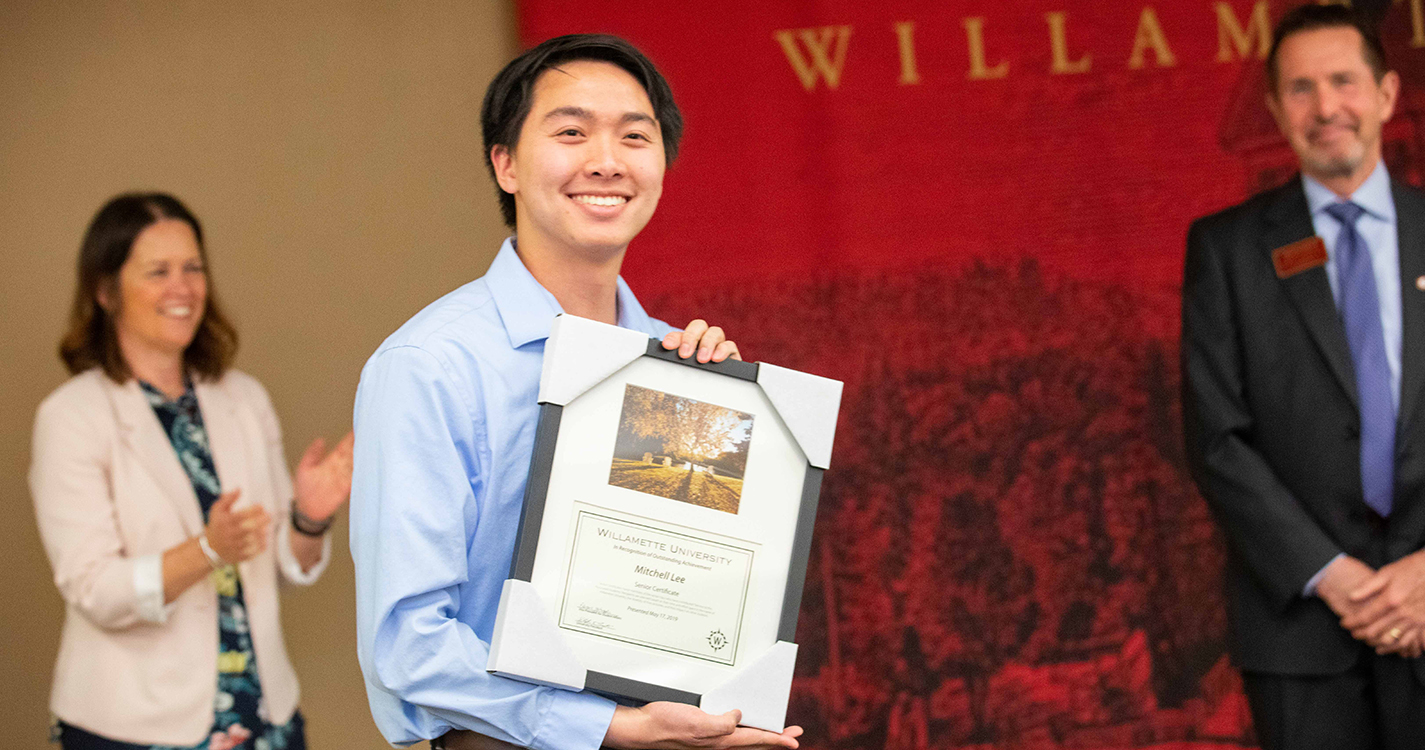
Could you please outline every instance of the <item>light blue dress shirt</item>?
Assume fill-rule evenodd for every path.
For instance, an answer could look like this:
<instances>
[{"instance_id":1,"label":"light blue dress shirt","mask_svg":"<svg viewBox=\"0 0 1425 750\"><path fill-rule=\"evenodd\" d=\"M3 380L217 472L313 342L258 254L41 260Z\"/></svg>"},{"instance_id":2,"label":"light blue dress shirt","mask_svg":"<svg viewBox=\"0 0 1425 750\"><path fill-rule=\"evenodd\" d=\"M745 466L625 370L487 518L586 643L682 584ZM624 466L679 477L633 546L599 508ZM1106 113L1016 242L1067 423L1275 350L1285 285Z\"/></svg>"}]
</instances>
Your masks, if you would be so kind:
<instances>
[{"instance_id":1,"label":"light blue dress shirt","mask_svg":"<svg viewBox=\"0 0 1425 750\"><path fill-rule=\"evenodd\" d=\"M1376 284L1390 380L1392 403L1398 412L1400 397L1403 325L1402 314L1402 295L1395 207L1387 168L1381 161L1362 185L1350 196L1350 200L1365 210L1355 224L1369 251ZM1343 227L1341 223L1325 210L1330 206L1344 201L1332 191L1311 177L1303 175L1302 179L1315 233L1323 239L1328 255L1325 271L1339 312L1341 302L1336 257L1336 244ZM1307 582L1303 592L1308 596L1313 595L1329 563ZM1340 553L1332 562L1346 553Z\"/></svg>"},{"instance_id":2,"label":"light blue dress shirt","mask_svg":"<svg viewBox=\"0 0 1425 750\"><path fill-rule=\"evenodd\" d=\"M1398 412L1400 392L1403 325L1402 318L1402 293L1395 208L1388 172L1383 161L1349 199L1365 210L1355 226L1369 249L1376 284L1391 387L1392 402ZM1336 244L1342 228L1342 224L1325 210L1329 206L1342 201L1336 194L1312 178L1302 176L1315 233L1322 238L1327 248L1328 258L1325 269L1339 311L1340 306L1338 274L1336 258Z\"/></svg>"},{"instance_id":3,"label":"light blue dress shirt","mask_svg":"<svg viewBox=\"0 0 1425 750\"><path fill-rule=\"evenodd\" d=\"M615 703L594 694L539 687L486 673L485 668L500 592L509 571L531 457L538 413L537 396L544 345L560 303L524 267L511 240L506 240L486 275L433 302L390 336L365 364L357 393L354 420L356 439L349 539L356 572L358 654L375 722L388 741L400 745L436 737L453 728L468 729L535 750L596 750L612 718ZM619 325L659 338L676 329L648 316L621 277L617 289Z\"/></svg>"}]
</instances>

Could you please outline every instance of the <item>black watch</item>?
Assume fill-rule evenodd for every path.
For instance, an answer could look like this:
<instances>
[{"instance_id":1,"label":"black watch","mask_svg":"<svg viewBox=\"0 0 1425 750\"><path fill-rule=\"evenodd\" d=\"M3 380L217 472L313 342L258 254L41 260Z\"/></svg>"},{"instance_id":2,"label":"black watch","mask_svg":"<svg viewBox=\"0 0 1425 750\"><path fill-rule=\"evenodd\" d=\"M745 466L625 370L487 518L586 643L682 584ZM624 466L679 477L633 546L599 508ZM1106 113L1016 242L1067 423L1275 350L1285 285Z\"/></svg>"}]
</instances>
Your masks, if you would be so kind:
<instances>
[{"instance_id":1,"label":"black watch","mask_svg":"<svg viewBox=\"0 0 1425 750\"><path fill-rule=\"evenodd\" d=\"M319 537L323 536L332 524L332 517L322 522L312 519L301 512L295 500L291 503L290 521L294 530L306 536Z\"/></svg>"}]
</instances>

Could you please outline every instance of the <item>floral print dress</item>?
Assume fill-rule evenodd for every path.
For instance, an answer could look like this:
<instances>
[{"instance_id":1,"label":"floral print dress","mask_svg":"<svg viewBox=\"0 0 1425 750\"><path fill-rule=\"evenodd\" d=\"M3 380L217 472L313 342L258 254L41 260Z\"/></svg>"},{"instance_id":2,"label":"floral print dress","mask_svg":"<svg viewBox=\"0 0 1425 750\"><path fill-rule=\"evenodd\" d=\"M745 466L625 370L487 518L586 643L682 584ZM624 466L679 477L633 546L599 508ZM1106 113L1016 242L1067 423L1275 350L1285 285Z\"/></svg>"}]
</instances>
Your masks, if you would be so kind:
<instances>
[{"instance_id":1,"label":"floral print dress","mask_svg":"<svg viewBox=\"0 0 1425 750\"><path fill-rule=\"evenodd\" d=\"M302 716L297 712L285 726L270 725L263 701L245 607L242 584L235 566L228 565L210 574L218 595L218 626L219 652L214 724L208 738L192 748L168 746L145 746L108 740L67 725L60 728L64 748L90 748L108 750L306 750ZM200 502L205 525L211 508L221 491L198 403L191 383L181 397L173 401L148 383L139 382L171 442Z\"/></svg>"}]
</instances>

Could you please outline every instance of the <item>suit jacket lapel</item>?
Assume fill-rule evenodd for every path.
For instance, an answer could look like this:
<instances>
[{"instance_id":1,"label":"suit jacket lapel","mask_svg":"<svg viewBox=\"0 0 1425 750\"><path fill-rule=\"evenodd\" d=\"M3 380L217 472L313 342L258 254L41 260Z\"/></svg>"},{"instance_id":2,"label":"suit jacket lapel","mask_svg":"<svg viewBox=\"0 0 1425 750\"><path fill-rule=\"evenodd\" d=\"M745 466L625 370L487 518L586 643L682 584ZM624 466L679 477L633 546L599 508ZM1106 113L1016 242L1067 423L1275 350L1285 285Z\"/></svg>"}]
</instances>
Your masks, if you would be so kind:
<instances>
[{"instance_id":1,"label":"suit jacket lapel","mask_svg":"<svg viewBox=\"0 0 1425 750\"><path fill-rule=\"evenodd\" d=\"M174 448L137 381L131 377L123 386L104 378L115 412L123 440L138 458L162 490L165 499L179 516L186 531L191 534L200 533L203 527L200 507L190 479L180 464Z\"/></svg>"},{"instance_id":2,"label":"suit jacket lapel","mask_svg":"<svg viewBox=\"0 0 1425 750\"><path fill-rule=\"evenodd\" d=\"M1340 320L1324 267L1317 267L1280 280L1316 344L1348 397L1359 407L1354 370L1343 326ZM1315 232L1304 190L1297 179L1279 190L1276 201L1269 206L1264 214L1265 227L1262 236L1263 250L1269 254L1276 249L1312 236Z\"/></svg>"},{"instance_id":3,"label":"suit jacket lapel","mask_svg":"<svg viewBox=\"0 0 1425 750\"><path fill-rule=\"evenodd\" d=\"M1425 201L1419 194L1393 186L1392 190L1395 204L1402 290L1402 323L1403 327L1401 389L1397 431L1403 430L1421 401L1422 392L1425 388L1425 293L1416 287L1416 280L1425 276Z\"/></svg>"},{"instance_id":4,"label":"suit jacket lapel","mask_svg":"<svg viewBox=\"0 0 1425 750\"><path fill-rule=\"evenodd\" d=\"M198 381L194 386L206 429L210 449L220 484L224 492L245 487L248 474L248 466L242 434L241 416L238 412L238 405L222 386L206 381ZM255 498L249 496L238 501L239 508Z\"/></svg>"}]
</instances>

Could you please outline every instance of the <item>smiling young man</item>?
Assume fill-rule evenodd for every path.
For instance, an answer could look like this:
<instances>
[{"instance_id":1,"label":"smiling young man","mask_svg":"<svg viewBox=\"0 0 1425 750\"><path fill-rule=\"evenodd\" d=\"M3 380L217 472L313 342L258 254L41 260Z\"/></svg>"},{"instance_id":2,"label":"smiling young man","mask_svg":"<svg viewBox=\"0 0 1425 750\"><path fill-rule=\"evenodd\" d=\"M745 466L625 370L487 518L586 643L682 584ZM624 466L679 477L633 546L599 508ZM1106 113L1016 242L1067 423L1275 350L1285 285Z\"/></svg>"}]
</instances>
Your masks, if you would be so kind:
<instances>
[{"instance_id":1,"label":"smiling young man","mask_svg":"<svg viewBox=\"0 0 1425 750\"><path fill-rule=\"evenodd\" d=\"M1267 63L1271 89L1265 102L1300 162L1300 177L1194 224L1189 232L1183 295L1182 343L1185 427L1192 473L1227 537L1230 647L1242 676L1263 748L1425 748L1425 666L1419 658L1425 639L1425 417L1420 401L1425 391L1425 194L1390 179L1382 159L1382 130L1397 104L1399 77L1388 70L1376 31L1345 6L1305 5L1281 19Z\"/></svg>"},{"instance_id":2,"label":"smiling young man","mask_svg":"<svg viewBox=\"0 0 1425 750\"><path fill-rule=\"evenodd\" d=\"M683 704L653 703L634 709L592 694L539 687L489 674L484 670L500 592L509 569L534 439L543 348L556 313L574 314L662 337L664 346L705 362L739 356L720 330L696 319L682 332L648 316L618 274L626 250L657 209L665 168L674 155L683 124L666 82L645 56L623 40L595 34L552 38L513 61L490 84L482 110L485 151L506 223L514 228L485 275L429 305L386 340L363 368L355 409L356 442L350 538L357 579L358 652L375 721L390 743L403 745L427 739L450 750L518 746L547 750L593 750L597 748L796 748L799 727L780 734L737 727L737 711L715 717Z\"/></svg>"}]
</instances>

